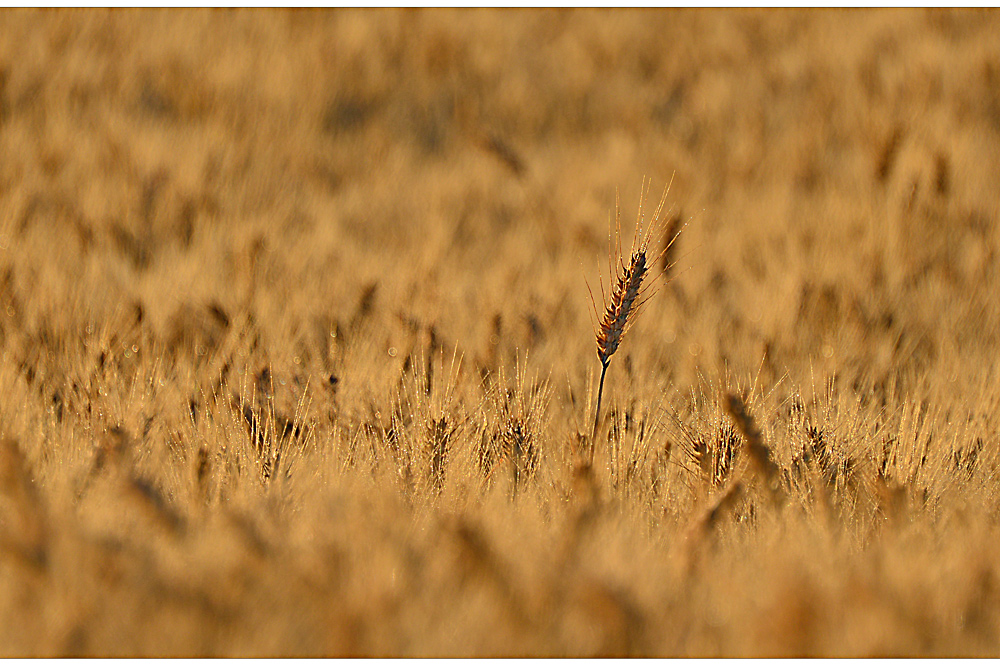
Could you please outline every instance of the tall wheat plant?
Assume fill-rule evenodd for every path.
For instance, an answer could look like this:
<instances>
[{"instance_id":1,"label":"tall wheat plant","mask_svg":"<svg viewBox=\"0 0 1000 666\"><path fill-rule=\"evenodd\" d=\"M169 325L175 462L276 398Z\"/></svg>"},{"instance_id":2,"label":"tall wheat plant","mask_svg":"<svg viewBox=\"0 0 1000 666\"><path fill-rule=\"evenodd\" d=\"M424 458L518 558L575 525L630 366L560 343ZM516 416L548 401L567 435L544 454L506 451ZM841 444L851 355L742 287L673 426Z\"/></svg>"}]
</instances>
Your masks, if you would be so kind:
<instances>
[{"instance_id":1,"label":"tall wheat plant","mask_svg":"<svg viewBox=\"0 0 1000 666\"><path fill-rule=\"evenodd\" d=\"M648 195L649 183L644 178L640 191L640 199L635 232L626 262L622 251L621 206L617 191L614 219L609 230L609 275L610 299L605 292L602 279L601 284L603 312L595 331L598 357L601 364L601 372L590 451L591 459L600 423L604 381L612 358L646 304L655 293L654 281L648 278L651 270L671 249L680 231L679 218L674 218L670 224L665 223L664 206L671 186L668 182L649 223L645 222L643 208ZM662 243L663 247L656 256L651 256L651 249ZM596 320L598 316L597 306L591 290L591 297ZM665 265L665 274L669 272L672 264Z\"/></svg>"}]
</instances>

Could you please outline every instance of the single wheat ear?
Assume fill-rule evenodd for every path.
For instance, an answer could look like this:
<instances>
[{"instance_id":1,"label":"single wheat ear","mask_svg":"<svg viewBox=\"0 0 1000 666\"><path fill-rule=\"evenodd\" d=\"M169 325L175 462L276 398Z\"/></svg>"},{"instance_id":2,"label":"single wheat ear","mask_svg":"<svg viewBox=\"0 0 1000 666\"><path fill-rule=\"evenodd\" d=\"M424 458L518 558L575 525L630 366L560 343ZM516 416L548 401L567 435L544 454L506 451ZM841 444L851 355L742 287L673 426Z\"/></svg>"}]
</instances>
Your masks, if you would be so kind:
<instances>
[{"instance_id":1,"label":"single wheat ear","mask_svg":"<svg viewBox=\"0 0 1000 666\"><path fill-rule=\"evenodd\" d=\"M613 287L596 331L597 351L602 367L592 440L595 442L600 421L600 409L603 393L603 386L610 361L644 305L652 294L648 292L648 284L645 280L651 266L670 249L677 235L677 230L665 245L660 257L649 257L648 253L655 236L663 233L663 210L670 185L666 187L651 220L644 231L643 203L648 193L649 184L644 180L641 188L640 201L635 234L627 263L623 259L621 247L620 203L616 193L615 227L611 232L609 262Z\"/></svg>"},{"instance_id":2,"label":"single wheat ear","mask_svg":"<svg viewBox=\"0 0 1000 666\"><path fill-rule=\"evenodd\" d=\"M628 264L618 277L602 321L597 333L598 356L603 366L608 366L611 357L617 350L626 330L634 320L637 313L637 301L647 269L646 247L640 247L632 256Z\"/></svg>"}]
</instances>

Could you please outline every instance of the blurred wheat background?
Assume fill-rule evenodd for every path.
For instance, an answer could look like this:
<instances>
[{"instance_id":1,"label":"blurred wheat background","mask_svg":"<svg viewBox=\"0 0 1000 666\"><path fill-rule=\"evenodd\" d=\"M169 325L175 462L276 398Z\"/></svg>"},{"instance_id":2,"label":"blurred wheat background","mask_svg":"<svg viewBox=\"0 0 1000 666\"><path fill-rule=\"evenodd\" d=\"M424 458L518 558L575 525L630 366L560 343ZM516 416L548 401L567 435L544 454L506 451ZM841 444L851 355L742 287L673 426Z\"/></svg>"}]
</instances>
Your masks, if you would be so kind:
<instances>
[{"instance_id":1,"label":"blurred wheat background","mask_svg":"<svg viewBox=\"0 0 1000 666\"><path fill-rule=\"evenodd\" d=\"M1000 653L1000 437L998 203L1000 176L1000 22L996 13L965 11L332 11L2 11L0 18L0 649L4 655L479 655L994 655ZM608 289L608 228L619 190L627 248L645 175L655 197L671 179L665 223L684 228L676 244L648 274L656 290L609 365L597 438L591 440L599 366L588 286Z\"/></svg>"}]
</instances>

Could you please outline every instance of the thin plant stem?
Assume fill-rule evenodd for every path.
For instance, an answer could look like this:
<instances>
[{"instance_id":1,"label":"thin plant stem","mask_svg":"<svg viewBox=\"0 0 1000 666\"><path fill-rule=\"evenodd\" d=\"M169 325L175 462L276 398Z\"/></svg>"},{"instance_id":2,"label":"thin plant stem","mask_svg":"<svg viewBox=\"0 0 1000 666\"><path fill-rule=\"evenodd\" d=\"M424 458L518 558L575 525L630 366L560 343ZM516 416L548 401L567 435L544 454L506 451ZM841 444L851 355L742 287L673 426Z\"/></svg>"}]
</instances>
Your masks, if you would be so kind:
<instances>
[{"instance_id":1,"label":"thin plant stem","mask_svg":"<svg viewBox=\"0 0 1000 666\"><path fill-rule=\"evenodd\" d=\"M610 359L607 361L602 363L602 371L599 385L599 389L596 408L595 419L590 451L590 461L592 465L598 429L600 421L600 410L603 392L603 386L607 369L609 365Z\"/></svg>"}]
</instances>

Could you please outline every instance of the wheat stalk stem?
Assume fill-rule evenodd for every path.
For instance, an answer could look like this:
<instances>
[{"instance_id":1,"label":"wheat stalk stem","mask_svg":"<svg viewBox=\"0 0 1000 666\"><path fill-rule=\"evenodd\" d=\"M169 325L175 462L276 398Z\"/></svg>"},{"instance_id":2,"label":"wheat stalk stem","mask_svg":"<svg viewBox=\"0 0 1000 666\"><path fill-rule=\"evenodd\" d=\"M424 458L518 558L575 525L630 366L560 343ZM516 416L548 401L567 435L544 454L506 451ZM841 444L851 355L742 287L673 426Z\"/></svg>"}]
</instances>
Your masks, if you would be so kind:
<instances>
[{"instance_id":1,"label":"wheat stalk stem","mask_svg":"<svg viewBox=\"0 0 1000 666\"><path fill-rule=\"evenodd\" d=\"M594 427L592 437L592 442L596 442L597 431L600 423L600 409L603 392L603 386L607 369L610 361L610 358L606 361L602 361L602 369L596 406ZM592 465L594 448L592 443L590 448L590 461Z\"/></svg>"}]
</instances>

